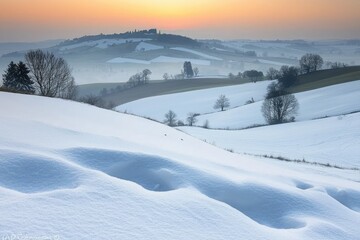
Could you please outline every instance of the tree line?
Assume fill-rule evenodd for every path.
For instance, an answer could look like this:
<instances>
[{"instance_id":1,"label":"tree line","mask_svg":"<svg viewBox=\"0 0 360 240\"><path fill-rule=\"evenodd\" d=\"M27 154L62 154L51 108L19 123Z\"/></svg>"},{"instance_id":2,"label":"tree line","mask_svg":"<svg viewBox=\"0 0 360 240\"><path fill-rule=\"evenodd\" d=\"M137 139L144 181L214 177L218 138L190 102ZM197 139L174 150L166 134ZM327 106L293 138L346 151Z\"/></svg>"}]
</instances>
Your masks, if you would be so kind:
<instances>
[{"instance_id":1,"label":"tree line","mask_svg":"<svg viewBox=\"0 0 360 240\"><path fill-rule=\"evenodd\" d=\"M40 50L31 50L25 54L25 63L21 61L18 63L10 62L3 76L3 82L2 89L8 91L30 94L37 94L42 96L63 98L68 99L75 99L77 95L76 85L69 66L65 60L60 57L56 57L53 53Z\"/></svg>"}]
</instances>

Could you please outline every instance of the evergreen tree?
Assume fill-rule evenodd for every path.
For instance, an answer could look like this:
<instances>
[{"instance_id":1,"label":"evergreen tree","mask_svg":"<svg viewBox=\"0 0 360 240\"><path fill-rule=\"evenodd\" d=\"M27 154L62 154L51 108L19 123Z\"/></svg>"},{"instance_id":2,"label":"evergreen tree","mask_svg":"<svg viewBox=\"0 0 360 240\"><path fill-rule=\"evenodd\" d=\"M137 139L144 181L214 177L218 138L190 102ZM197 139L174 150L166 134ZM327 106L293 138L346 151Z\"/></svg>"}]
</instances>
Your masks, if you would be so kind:
<instances>
[{"instance_id":1,"label":"evergreen tree","mask_svg":"<svg viewBox=\"0 0 360 240\"><path fill-rule=\"evenodd\" d=\"M3 87L9 89L15 89L16 83L16 79L17 65L12 61L11 61L7 69L3 75Z\"/></svg>"},{"instance_id":2,"label":"evergreen tree","mask_svg":"<svg viewBox=\"0 0 360 240\"><path fill-rule=\"evenodd\" d=\"M21 92L30 93L34 93L35 91L33 86L31 85L35 83L30 79L29 75L28 75L30 71L24 63L20 61L17 65L13 62L11 62L8 66L8 68L3 76L3 87L7 88L7 89Z\"/></svg>"},{"instance_id":3,"label":"evergreen tree","mask_svg":"<svg viewBox=\"0 0 360 240\"><path fill-rule=\"evenodd\" d=\"M190 78L194 76L194 73L191 62L189 61L185 61L183 66L184 70L184 73L186 78Z\"/></svg>"},{"instance_id":4,"label":"evergreen tree","mask_svg":"<svg viewBox=\"0 0 360 240\"><path fill-rule=\"evenodd\" d=\"M21 61L20 61L17 66L17 75L16 79L17 85L16 89L20 91L30 93L34 93L35 91L33 86L31 86L35 83L30 79L29 75L30 71L25 64Z\"/></svg>"}]
</instances>

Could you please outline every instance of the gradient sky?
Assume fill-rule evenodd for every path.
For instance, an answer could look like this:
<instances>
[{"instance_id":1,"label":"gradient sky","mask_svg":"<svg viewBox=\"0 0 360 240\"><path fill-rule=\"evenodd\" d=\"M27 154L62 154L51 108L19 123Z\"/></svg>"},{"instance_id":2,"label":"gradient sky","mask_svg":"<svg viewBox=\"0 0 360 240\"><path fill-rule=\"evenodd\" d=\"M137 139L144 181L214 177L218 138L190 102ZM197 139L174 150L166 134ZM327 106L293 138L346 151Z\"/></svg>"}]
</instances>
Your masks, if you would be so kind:
<instances>
[{"instance_id":1,"label":"gradient sky","mask_svg":"<svg viewBox=\"0 0 360 240\"><path fill-rule=\"evenodd\" d=\"M71 38L100 33L117 33L136 29L157 28L165 32L184 34L195 38L240 39L323 39L360 38L360 0L0 0L0 42L11 41L32 41L63 38Z\"/></svg>"}]
</instances>

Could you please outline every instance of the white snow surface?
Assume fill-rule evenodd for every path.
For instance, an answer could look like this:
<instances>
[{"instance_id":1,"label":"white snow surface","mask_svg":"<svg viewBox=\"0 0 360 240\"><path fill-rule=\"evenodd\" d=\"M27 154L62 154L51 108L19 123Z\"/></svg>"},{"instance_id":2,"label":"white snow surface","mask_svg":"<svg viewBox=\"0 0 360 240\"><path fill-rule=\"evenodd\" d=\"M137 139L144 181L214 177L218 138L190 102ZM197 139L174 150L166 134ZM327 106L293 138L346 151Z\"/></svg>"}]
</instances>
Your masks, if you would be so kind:
<instances>
[{"instance_id":1,"label":"white snow surface","mask_svg":"<svg viewBox=\"0 0 360 240\"><path fill-rule=\"evenodd\" d=\"M142 64L150 64L150 62L149 61L134 59L130 58L126 58L118 57L119 58L114 58L110 60L106 61L109 63L125 63Z\"/></svg>"},{"instance_id":2,"label":"white snow surface","mask_svg":"<svg viewBox=\"0 0 360 240\"><path fill-rule=\"evenodd\" d=\"M222 61L223 59L217 57L211 56L207 54L202 53L198 51L192 50L187 48L179 47L173 47L175 48L171 48L171 49L179 51L188 52L202 57L206 59L213 60L215 60Z\"/></svg>"},{"instance_id":3,"label":"white snow surface","mask_svg":"<svg viewBox=\"0 0 360 240\"><path fill-rule=\"evenodd\" d=\"M311 162L315 162L349 168L360 168L360 163L359 159L360 153L360 112L352 114L320 119L276 125L240 130L213 130L195 127L180 127L181 130L193 136L226 149L231 149L236 152L257 155L271 155L275 157L279 156L294 160L305 160Z\"/></svg>"},{"instance_id":4,"label":"white snow surface","mask_svg":"<svg viewBox=\"0 0 360 240\"><path fill-rule=\"evenodd\" d=\"M119 106L116 109L120 111L126 111L137 115L149 117L163 122L164 114L170 109L176 113L179 119L184 121L187 113L192 112L203 114L198 117L197 125L201 126L208 119L211 128L224 128L234 129L245 128L254 125L266 124L261 112L261 108L267 87L270 81L261 81L261 82L245 84L234 86L208 89L160 96L142 99ZM356 111L360 111L360 106L356 99L360 99L360 80L359 80L295 94L300 106L296 121L302 121L350 113ZM230 101L231 109L221 112L213 109L214 103L220 94L226 95ZM244 105L246 101L252 98L256 101L252 104Z\"/></svg>"},{"instance_id":5,"label":"white snow surface","mask_svg":"<svg viewBox=\"0 0 360 240\"><path fill-rule=\"evenodd\" d=\"M152 63L183 63L186 61L191 61L192 64L199 65L209 66L211 64L210 61L206 60L195 59L189 58L180 58L164 56L160 56L151 60Z\"/></svg>"},{"instance_id":6,"label":"white snow surface","mask_svg":"<svg viewBox=\"0 0 360 240\"><path fill-rule=\"evenodd\" d=\"M138 51L146 51L155 50L162 49L165 47L161 46L160 46L152 44L145 42L140 42L137 46L135 50Z\"/></svg>"},{"instance_id":7,"label":"white snow surface","mask_svg":"<svg viewBox=\"0 0 360 240\"><path fill-rule=\"evenodd\" d=\"M256 101L262 100L267 87L272 81L263 81L261 82L224 87L206 89L173 94L164 95L146 98L138 100L118 106L116 109L121 112L126 112L151 118L163 122L165 113L172 109L177 114L177 118L184 121L189 112L203 114L210 113L215 111L213 107L216 100L221 94L223 94L230 99L231 106L240 106L252 98Z\"/></svg>"},{"instance_id":8,"label":"white snow surface","mask_svg":"<svg viewBox=\"0 0 360 240\"><path fill-rule=\"evenodd\" d=\"M207 60L194 59L188 58L179 58L164 56L159 56L149 61L143 60L134 59L128 58L124 58L120 57L111 59L106 62L111 63L126 63L143 64L162 63L183 63L186 61L191 61L193 64L198 65L202 65L207 66L211 64L211 62Z\"/></svg>"},{"instance_id":9,"label":"white snow surface","mask_svg":"<svg viewBox=\"0 0 360 240\"><path fill-rule=\"evenodd\" d=\"M123 44L127 42L137 42L148 41L152 39L142 38L131 38L129 39L103 39L92 41L87 41L75 44L68 45L60 48L61 51L69 50L81 47L94 47L102 49L105 49L113 45L119 45Z\"/></svg>"},{"instance_id":10,"label":"white snow surface","mask_svg":"<svg viewBox=\"0 0 360 240\"><path fill-rule=\"evenodd\" d=\"M181 132L158 123L144 119L65 100L0 92L0 211L0 237L16 236L45 237L57 236L57 239L235 239L293 239L357 239L360 234L358 224L360 220L360 183L337 175L348 176L348 171L326 169L314 166L304 166L230 153L205 143Z\"/></svg>"}]
</instances>

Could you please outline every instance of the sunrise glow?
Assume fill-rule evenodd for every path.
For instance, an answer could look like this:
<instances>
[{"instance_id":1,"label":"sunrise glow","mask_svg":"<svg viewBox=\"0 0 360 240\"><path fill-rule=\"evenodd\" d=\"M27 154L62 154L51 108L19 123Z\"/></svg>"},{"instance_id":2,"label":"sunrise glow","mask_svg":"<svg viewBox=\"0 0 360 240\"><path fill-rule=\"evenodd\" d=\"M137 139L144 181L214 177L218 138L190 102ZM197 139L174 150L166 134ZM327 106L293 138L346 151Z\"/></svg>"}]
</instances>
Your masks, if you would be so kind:
<instances>
[{"instance_id":1,"label":"sunrise glow","mask_svg":"<svg viewBox=\"0 0 360 240\"><path fill-rule=\"evenodd\" d=\"M189 0L176 1L172 0L163 1L159 0L95 0L91 1L81 0L76 1L70 0L29 0L7 1L1 0L0 29L0 41L20 40L36 40L56 38L66 38L80 36L84 34L111 33L129 30L155 27L164 31L179 32L184 32L193 37L200 38L221 38L225 39L240 38L266 38L270 39L283 38L335 38L360 37L360 16L358 12L360 8L360 1L356 0L304 0L300 1L276 0L199 0L195 1Z\"/></svg>"}]
</instances>

